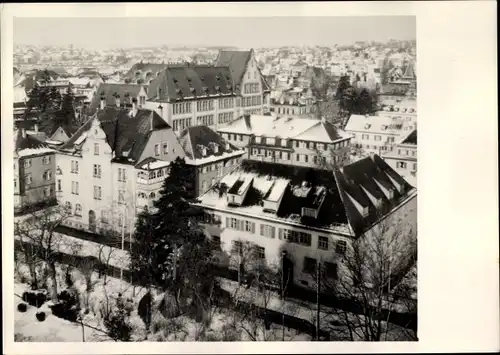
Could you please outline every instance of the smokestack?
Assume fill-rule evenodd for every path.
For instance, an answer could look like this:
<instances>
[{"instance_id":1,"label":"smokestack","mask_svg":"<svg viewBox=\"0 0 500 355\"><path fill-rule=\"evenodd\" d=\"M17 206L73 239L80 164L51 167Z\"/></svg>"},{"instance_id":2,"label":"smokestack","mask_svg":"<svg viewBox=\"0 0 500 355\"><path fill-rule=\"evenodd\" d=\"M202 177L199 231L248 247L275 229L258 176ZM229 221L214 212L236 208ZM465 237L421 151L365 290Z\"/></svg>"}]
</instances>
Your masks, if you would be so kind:
<instances>
[{"instance_id":1,"label":"smokestack","mask_svg":"<svg viewBox=\"0 0 500 355\"><path fill-rule=\"evenodd\" d=\"M104 110L105 106L105 99L103 95L102 95L100 99L100 109L103 110Z\"/></svg>"},{"instance_id":2,"label":"smokestack","mask_svg":"<svg viewBox=\"0 0 500 355\"><path fill-rule=\"evenodd\" d=\"M35 133L38 134L39 133L39 129L38 124L35 124L34 127Z\"/></svg>"},{"instance_id":3,"label":"smokestack","mask_svg":"<svg viewBox=\"0 0 500 355\"><path fill-rule=\"evenodd\" d=\"M137 114L137 100L138 99L134 98L132 100L132 117L135 117Z\"/></svg>"},{"instance_id":4,"label":"smokestack","mask_svg":"<svg viewBox=\"0 0 500 355\"><path fill-rule=\"evenodd\" d=\"M21 130L22 136L24 138L26 138L26 131L23 127Z\"/></svg>"},{"instance_id":5,"label":"smokestack","mask_svg":"<svg viewBox=\"0 0 500 355\"><path fill-rule=\"evenodd\" d=\"M115 103L117 108L121 107L120 106L120 96L117 94L115 97Z\"/></svg>"}]
</instances>

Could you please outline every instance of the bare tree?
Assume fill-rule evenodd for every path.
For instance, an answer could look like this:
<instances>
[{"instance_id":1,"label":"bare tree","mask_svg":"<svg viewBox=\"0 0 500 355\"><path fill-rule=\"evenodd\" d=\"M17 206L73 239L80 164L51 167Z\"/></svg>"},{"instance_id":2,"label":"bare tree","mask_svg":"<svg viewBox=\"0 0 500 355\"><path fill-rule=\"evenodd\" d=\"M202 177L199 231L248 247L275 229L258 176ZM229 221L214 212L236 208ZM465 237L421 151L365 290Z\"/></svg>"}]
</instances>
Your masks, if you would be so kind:
<instances>
[{"instance_id":1,"label":"bare tree","mask_svg":"<svg viewBox=\"0 0 500 355\"><path fill-rule=\"evenodd\" d=\"M57 292L56 263L58 254L62 245L69 249L72 249L68 242L63 240L63 236L55 232L55 229L67 219L70 213L65 207L59 206L55 206L41 211L33 212L27 217L16 223L14 231L16 236L20 242L21 248L23 252L30 271L32 288L38 287L38 280L36 268L42 262L48 266L52 281L52 299L57 300Z\"/></svg>"},{"instance_id":2,"label":"bare tree","mask_svg":"<svg viewBox=\"0 0 500 355\"><path fill-rule=\"evenodd\" d=\"M396 325L389 321L393 312L406 313L409 317L416 314L416 303L412 299L407 289L400 287L394 287L399 275L406 272L410 266L414 265L416 253L416 233L402 220L389 217L378 223L367 232L347 244L344 256L337 260L335 271L328 271L323 264L322 267L319 291L326 294L330 294L340 300L347 301L348 307L330 309L326 307L322 315L321 323L326 324L336 340L365 341L412 340L417 339L411 324Z\"/></svg>"}]
</instances>

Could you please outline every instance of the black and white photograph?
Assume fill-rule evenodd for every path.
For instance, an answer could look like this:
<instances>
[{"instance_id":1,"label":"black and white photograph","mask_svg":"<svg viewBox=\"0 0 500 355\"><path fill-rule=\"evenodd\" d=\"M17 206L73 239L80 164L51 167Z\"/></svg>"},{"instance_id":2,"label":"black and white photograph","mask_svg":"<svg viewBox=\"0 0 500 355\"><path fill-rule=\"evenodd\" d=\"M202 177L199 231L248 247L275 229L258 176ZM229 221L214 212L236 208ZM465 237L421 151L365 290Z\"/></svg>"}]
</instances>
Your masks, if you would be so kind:
<instances>
[{"instance_id":1,"label":"black and white photograph","mask_svg":"<svg viewBox=\"0 0 500 355\"><path fill-rule=\"evenodd\" d=\"M13 233L12 258L14 274L13 336L15 342L115 343L120 342L416 342L420 341L418 269L419 240L418 183L417 115L420 111L417 56L417 15L334 16L170 16L167 12L148 17L121 16L13 17L12 26L12 103L12 115L1 120L12 120L13 162Z\"/></svg>"}]
</instances>

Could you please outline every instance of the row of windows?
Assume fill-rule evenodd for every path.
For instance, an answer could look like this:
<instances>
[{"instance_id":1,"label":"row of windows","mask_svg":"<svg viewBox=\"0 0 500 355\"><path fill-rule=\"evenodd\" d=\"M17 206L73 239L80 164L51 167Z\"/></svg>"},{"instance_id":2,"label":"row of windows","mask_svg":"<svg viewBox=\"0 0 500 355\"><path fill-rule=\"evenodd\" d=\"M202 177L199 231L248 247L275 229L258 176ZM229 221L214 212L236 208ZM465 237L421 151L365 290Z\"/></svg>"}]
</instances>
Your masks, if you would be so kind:
<instances>
[{"instance_id":1,"label":"row of windows","mask_svg":"<svg viewBox=\"0 0 500 355\"><path fill-rule=\"evenodd\" d=\"M52 171L50 170L46 170L42 175L42 179L45 181L50 181L52 178ZM28 185L32 184L33 182L33 178L31 173L25 175L25 184Z\"/></svg>"},{"instance_id":2,"label":"row of windows","mask_svg":"<svg viewBox=\"0 0 500 355\"><path fill-rule=\"evenodd\" d=\"M191 113L192 111L192 102L180 102L182 103L177 103L173 104L173 114L176 115L176 114Z\"/></svg>"},{"instance_id":3,"label":"row of windows","mask_svg":"<svg viewBox=\"0 0 500 355\"><path fill-rule=\"evenodd\" d=\"M213 100L199 100L201 101L197 101L197 111L210 111L214 109L214 104Z\"/></svg>"},{"instance_id":4,"label":"row of windows","mask_svg":"<svg viewBox=\"0 0 500 355\"><path fill-rule=\"evenodd\" d=\"M248 250L247 252L251 252L253 253L255 258L259 260L265 260L265 248L255 244L252 245L252 250ZM231 250L232 254L241 255L239 256L244 256L245 251L243 249L243 244L241 241L237 240L233 240L232 242L232 246ZM218 241L218 242L220 246L220 238L217 240L213 240L213 242Z\"/></svg>"},{"instance_id":5,"label":"row of windows","mask_svg":"<svg viewBox=\"0 0 500 355\"><path fill-rule=\"evenodd\" d=\"M173 130L176 131L180 131L187 127L193 126L192 125L192 118L185 118L181 119L174 119L173 122Z\"/></svg>"},{"instance_id":6,"label":"row of windows","mask_svg":"<svg viewBox=\"0 0 500 355\"><path fill-rule=\"evenodd\" d=\"M159 169L147 172L141 171L137 173L137 177L140 179L153 179L162 177L168 175L169 171L168 167L163 169Z\"/></svg>"},{"instance_id":7,"label":"row of windows","mask_svg":"<svg viewBox=\"0 0 500 355\"><path fill-rule=\"evenodd\" d=\"M197 121L198 125L203 125L212 126L214 123L214 115L212 114L213 115L209 115L201 116L197 117Z\"/></svg>"},{"instance_id":8,"label":"row of windows","mask_svg":"<svg viewBox=\"0 0 500 355\"><path fill-rule=\"evenodd\" d=\"M154 148L154 152L155 156L160 156L160 146L162 146L163 155L164 154L168 154L168 144L169 143L165 142L161 144L155 144ZM175 154L175 149L174 152Z\"/></svg>"},{"instance_id":9,"label":"row of windows","mask_svg":"<svg viewBox=\"0 0 500 355\"><path fill-rule=\"evenodd\" d=\"M394 143L395 141L395 137L389 136L388 135L386 142L389 143ZM368 134L362 134L361 139L364 140L368 140L370 139L370 135ZM374 141L382 141L382 136L380 135L374 135ZM355 134L352 135L355 137Z\"/></svg>"},{"instance_id":10,"label":"row of windows","mask_svg":"<svg viewBox=\"0 0 500 355\"><path fill-rule=\"evenodd\" d=\"M243 135L241 134L235 134L227 133L222 135L223 137L229 140L232 140L237 141L235 140L243 141Z\"/></svg>"},{"instance_id":11,"label":"row of windows","mask_svg":"<svg viewBox=\"0 0 500 355\"><path fill-rule=\"evenodd\" d=\"M338 279L338 264L329 262L324 262L321 270L327 278L331 278L335 280ZM309 274L313 275L317 273L317 260L313 258L308 257L304 257L303 266L303 272Z\"/></svg>"},{"instance_id":12,"label":"row of windows","mask_svg":"<svg viewBox=\"0 0 500 355\"><path fill-rule=\"evenodd\" d=\"M220 109L224 109L233 108L234 106L234 99L232 98L222 98L224 99L219 99L218 105Z\"/></svg>"},{"instance_id":13,"label":"row of windows","mask_svg":"<svg viewBox=\"0 0 500 355\"><path fill-rule=\"evenodd\" d=\"M143 192L139 192L138 195L139 198L145 199L149 197L149 199L155 200L154 199L156 198L156 194L155 192L151 192L148 196L147 194Z\"/></svg>"},{"instance_id":14,"label":"row of windows","mask_svg":"<svg viewBox=\"0 0 500 355\"><path fill-rule=\"evenodd\" d=\"M258 114L256 115L262 114L262 109L258 108L254 108L256 109L246 109L244 110L244 114L247 115Z\"/></svg>"},{"instance_id":15,"label":"row of windows","mask_svg":"<svg viewBox=\"0 0 500 355\"><path fill-rule=\"evenodd\" d=\"M221 124L227 123L232 121L234 117L234 112L226 112L224 113L219 113L218 116L218 123Z\"/></svg>"},{"instance_id":16,"label":"row of windows","mask_svg":"<svg viewBox=\"0 0 500 355\"><path fill-rule=\"evenodd\" d=\"M244 92L245 94L254 93L259 93L260 91L260 84L258 83L248 83L244 85Z\"/></svg>"},{"instance_id":17,"label":"row of windows","mask_svg":"<svg viewBox=\"0 0 500 355\"><path fill-rule=\"evenodd\" d=\"M290 108L286 107L278 107L277 109L277 113L280 114L294 115L305 114L310 113L315 111L315 107L294 107ZM275 108L270 108L270 111L274 112Z\"/></svg>"},{"instance_id":18,"label":"row of windows","mask_svg":"<svg viewBox=\"0 0 500 355\"><path fill-rule=\"evenodd\" d=\"M397 164L397 168L407 169L409 166L410 165L406 162L398 161ZM417 163L413 163L412 165L413 169L411 169L417 171Z\"/></svg>"},{"instance_id":19,"label":"row of windows","mask_svg":"<svg viewBox=\"0 0 500 355\"><path fill-rule=\"evenodd\" d=\"M259 96L255 96L245 97L242 98L242 107L248 107L260 105L262 104L262 97L260 94Z\"/></svg>"},{"instance_id":20,"label":"row of windows","mask_svg":"<svg viewBox=\"0 0 500 355\"><path fill-rule=\"evenodd\" d=\"M411 152L411 156L415 157L416 156L416 152L415 150L411 150L405 149L407 150L398 149L398 154L401 155L410 156L410 152Z\"/></svg>"},{"instance_id":21,"label":"row of windows","mask_svg":"<svg viewBox=\"0 0 500 355\"><path fill-rule=\"evenodd\" d=\"M42 157L42 164L47 165L51 163L51 156L46 156ZM32 160L30 159L25 159L24 162L24 168L30 168L32 165Z\"/></svg>"}]
</instances>

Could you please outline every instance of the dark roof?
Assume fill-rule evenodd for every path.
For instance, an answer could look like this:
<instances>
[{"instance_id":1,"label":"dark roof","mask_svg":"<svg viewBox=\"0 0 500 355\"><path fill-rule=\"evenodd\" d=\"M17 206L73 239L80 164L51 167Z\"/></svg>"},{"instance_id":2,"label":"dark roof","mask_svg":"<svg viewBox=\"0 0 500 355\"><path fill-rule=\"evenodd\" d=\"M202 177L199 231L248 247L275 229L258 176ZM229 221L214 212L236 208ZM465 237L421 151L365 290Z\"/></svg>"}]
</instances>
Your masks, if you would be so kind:
<instances>
[{"instance_id":1,"label":"dark roof","mask_svg":"<svg viewBox=\"0 0 500 355\"><path fill-rule=\"evenodd\" d=\"M116 101L115 96L117 93L120 97L121 103L126 103L126 96L128 93L129 101L137 97L140 91L143 86L136 84L125 84L105 83L101 83L97 89L96 93L93 97L89 107L90 112L93 113L100 107L100 100L103 95L105 99L106 106L116 106Z\"/></svg>"},{"instance_id":2,"label":"dark roof","mask_svg":"<svg viewBox=\"0 0 500 355\"><path fill-rule=\"evenodd\" d=\"M82 134L91 128L95 116L100 122L100 126L105 133L107 142L115 153L115 159L118 160L122 159L126 162L136 163L140 157L151 134L151 119L153 124L153 131L171 128L157 113L151 110L143 109L138 109L135 117L130 117L130 110L121 108L111 107L107 107L103 110L99 110L96 115L88 120L60 149L64 150L74 148L77 140Z\"/></svg>"},{"instance_id":3,"label":"dark roof","mask_svg":"<svg viewBox=\"0 0 500 355\"><path fill-rule=\"evenodd\" d=\"M248 63L251 57L252 51L227 51L221 50L218 55L215 61L215 66L228 67L230 68L232 78L235 86L240 85Z\"/></svg>"},{"instance_id":4,"label":"dark roof","mask_svg":"<svg viewBox=\"0 0 500 355\"><path fill-rule=\"evenodd\" d=\"M48 145L35 137L29 134L26 134L24 138L22 135L22 129L18 129L17 134L15 145L15 150L17 151L25 149L29 149L48 148Z\"/></svg>"},{"instance_id":5,"label":"dark roof","mask_svg":"<svg viewBox=\"0 0 500 355\"><path fill-rule=\"evenodd\" d=\"M415 130L409 134L402 142L404 144L417 144L417 130Z\"/></svg>"},{"instance_id":6,"label":"dark roof","mask_svg":"<svg viewBox=\"0 0 500 355\"><path fill-rule=\"evenodd\" d=\"M173 101L180 100L191 97L203 97L207 95L234 95L234 90L230 70L226 67L200 66L184 65L186 66L170 66L161 72L159 76L151 82L148 88L148 99L156 101Z\"/></svg>"},{"instance_id":7,"label":"dark roof","mask_svg":"<svg viewBox=\"0 0 500 355\"><path fill-rule=\"evenodd\" d=\"M123 77L131 80L135 82L140 79L143 80L143 83L148 84L149 80L153 79L162 71L169 66L166 64L148 63L144 63L140 62L133 65L129 70Z\"/></svg>"},{"instance_id":8,"label":"dark roof","mask_svg":"<svg viewBox=\"0 0 500 355\"><path fill-rule=\"evenodd\" d=\"M382 159L377 155L374 156L365 158L343 167L343 171L336 170L335 175L350 224L356 235L361 234L382 216L388 212L399 203L401 199L412 187ZM368 208L369 213L367 217L363 218L350 199L347 194L354 198L362 206ZM382 205L381 210L377 210L364 190L368 191L371 195L382 201ZM395 197L389 201L374 179L385 188L393 190ZM403 195L398 191L388 176L403 187Z\"/></svg>"},{"instance_id":9,"label":"dark roof","mask_svg":"<svg viewBox=\"0 0 500 355\"><path fill-rule=\"evenodd\" d=\"M179 140L187 157L191 159L200 159L212 156L218 156L238 150L234 145L230 144L219 134L208 127L203 125L193 126L185 128L179 135ZM202 156L201 146L207 147L207 152L206 156ZM214 149L214 144L219 145L217 154ZM230 145L228 150L226 144Z\"/></svg>"}]
</instances>

